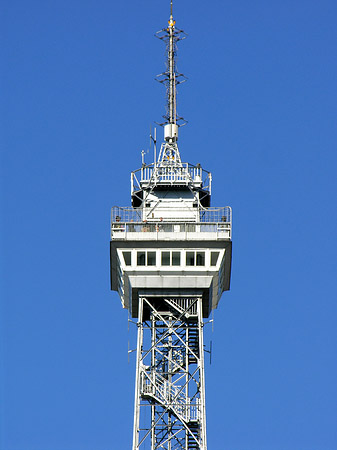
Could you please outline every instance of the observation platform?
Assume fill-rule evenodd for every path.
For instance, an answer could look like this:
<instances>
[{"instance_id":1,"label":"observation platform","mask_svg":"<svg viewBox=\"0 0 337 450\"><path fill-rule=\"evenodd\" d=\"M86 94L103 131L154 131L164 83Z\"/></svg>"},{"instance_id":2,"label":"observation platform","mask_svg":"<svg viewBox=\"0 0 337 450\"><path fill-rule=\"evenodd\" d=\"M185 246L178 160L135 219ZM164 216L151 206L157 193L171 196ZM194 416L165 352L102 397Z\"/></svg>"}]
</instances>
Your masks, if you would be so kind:
<instances>
[{"instance_id":1,"label":"observation platform","mask_svg":"<svg viewBox=\"0 0 337 450\"><path fill-rule=\"evenodd\" d=\"M230 207L201 209L192 206L181 208L168 208L159 204L154 208L131 208L113 207L111 213L111 233L110 248L111 270L111 289L119 292L123 307L128 309L133 317L137 317L139 295L145 295L150 298L170 298L198 296L203 298L203 316L208 317L212 309L216 308L223 292L230 288L231 257L231 233L232 213Z\"/></svg>"},{"instance_id":2,"label":"observation platform","mask_svg":"<svg viewBox=\"0 0 337 450\"><path fill-rule=\"evenodd\" d=\"M200 209L198 208L180 208L182 210L157 208L157 209L113 207L111 213L111 240L144 241L206 241L231 240L231 234L232 212L230 207Z\"/></svg>"}]
</instances>

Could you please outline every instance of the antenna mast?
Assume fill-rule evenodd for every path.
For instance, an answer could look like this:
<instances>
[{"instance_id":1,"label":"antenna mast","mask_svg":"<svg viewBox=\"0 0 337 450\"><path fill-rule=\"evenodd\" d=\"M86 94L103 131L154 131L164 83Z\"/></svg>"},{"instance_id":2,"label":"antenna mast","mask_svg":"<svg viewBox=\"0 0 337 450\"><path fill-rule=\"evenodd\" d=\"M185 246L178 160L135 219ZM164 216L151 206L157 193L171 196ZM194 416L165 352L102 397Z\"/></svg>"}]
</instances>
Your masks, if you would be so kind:
<instances>
[{"instance_id":1,"label":"antenna mast","mask_svg":"<svg viewBox=\"0 0 337 450\"><path fill-rule=\"evenodd\" d=\"M169 23L169 55L168 59L169 65L169 96L168 100L169 112L169 117L168 119L170 124L176 124L176 89L175 74L174 43L175 45L174 38L174 28L175 22L173 19L172 8L173 10L172 0L171 1L171 11Z\"/></svg>"},{"instance_id":2,"label":"antenna mast","mask_svg":"<svg viewBox=\"0 0 337 450\"><path fill-rule=\"evenodd\" d=\"M178 72L176 64L177 46L177 42L186 38L186 33L175 26L175 21L173 18L173 1L171 0L170 11L170 17L168 23L168 27L161 30L156 33L156 37L165 42L167 55L166 67L166 71L160 74L155 79L166 86L166 91L167 102L166 109L166 114L162 117L166 120L161 125L167 124L181 126L187 122L177 114L177 91L176 86L182 82L186 81L186 77L182 74ZM179 120L184 122L182 124L178 124Z\"/></svg>"}]
</instances>

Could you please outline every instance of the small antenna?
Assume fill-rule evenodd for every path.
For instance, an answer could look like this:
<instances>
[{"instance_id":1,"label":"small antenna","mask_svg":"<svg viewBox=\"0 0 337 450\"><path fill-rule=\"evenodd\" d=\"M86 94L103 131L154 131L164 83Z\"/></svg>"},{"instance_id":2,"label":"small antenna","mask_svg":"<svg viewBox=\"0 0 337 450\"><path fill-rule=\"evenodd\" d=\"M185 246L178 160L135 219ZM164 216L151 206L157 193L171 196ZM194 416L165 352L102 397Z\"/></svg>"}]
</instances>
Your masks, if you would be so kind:
<instances>
[{"instance_id":1,"label":"small antenna","mask_svg":"<svg viewBox=\"0 0 337 450\"><path fill-rule=\"evenodd\" d=\"M128 339L128 363L130 363L130 354L136 351L136 349L130 349L130 343Z\"/></svg>"},{"instance_id":2,"label":"small antenna","mask_svg":"<svg viewBox=\"0 0 337 450\"><path fill-rule=\"evenodd\" d=\"M150 148L151 146L151 141L153 141L154 147L154 164L156 167L156 142L157 144L156 135L156 128L154 128L154 137L152 134L152 128L150 124Z\"/></svg>"},{"instance_id":3,"label":"small antenna","mask_svg":"<svg viewBox=\"0 0 337 450\"><path fill-rule=\"evenodd\" d=\"M205 344L204 346L204 350L205 352L209 353L210 357L210 366L212 362L212 339L210 342L210 348L208 351L205 347Z\"/></svg>"}]
</instances>

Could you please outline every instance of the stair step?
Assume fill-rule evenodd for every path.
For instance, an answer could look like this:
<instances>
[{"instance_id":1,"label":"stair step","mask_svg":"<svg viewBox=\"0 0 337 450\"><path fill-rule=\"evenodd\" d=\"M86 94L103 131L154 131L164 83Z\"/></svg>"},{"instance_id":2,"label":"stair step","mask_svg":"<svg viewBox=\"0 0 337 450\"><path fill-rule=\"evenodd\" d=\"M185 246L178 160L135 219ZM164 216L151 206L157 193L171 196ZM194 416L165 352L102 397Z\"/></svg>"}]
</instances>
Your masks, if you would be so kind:
<instances>
[{"instance_id":1,"label":"stair step","mask_svg":"<svg viewBox=\"0 0 337 450\"><path fill-rule=\"evenodd\" d=\"M196 441L191 434L188 434L187 437L188 450L200 449L198 442L196 442ZM199 432L198 428L194 427L190 427L191 432L192 432L196 439L198 439Z\"/></svg>"}]
</instances>

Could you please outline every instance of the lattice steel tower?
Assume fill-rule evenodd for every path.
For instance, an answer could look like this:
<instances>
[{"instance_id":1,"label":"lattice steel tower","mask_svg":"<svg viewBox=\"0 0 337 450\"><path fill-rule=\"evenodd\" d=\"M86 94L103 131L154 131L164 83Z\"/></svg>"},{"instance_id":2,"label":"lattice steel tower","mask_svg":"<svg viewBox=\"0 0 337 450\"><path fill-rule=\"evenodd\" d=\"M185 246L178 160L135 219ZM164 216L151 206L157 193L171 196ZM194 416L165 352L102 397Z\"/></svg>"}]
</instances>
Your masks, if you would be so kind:
<instances>
[{"instance_id":1,"label":"lattice steel tower","mask_svg":"<svg viewBox=\"0 0 337 450\"><path fill-rule=\"evenodd\" d=\"M167 26L156 35L166 43L167 58L166 71L157 78L167 88L167 105L164 125L164 139L158 156L151 165L143 163L141 168L131 173L132 207L113 207L111 217L111 289L118 291L123 307L128 309L132 317L137 319L138 328L133 440L132 449L159 449L176 450L207 449L206 434L205 384L204 367L203 321L217 305L223 292L229 289L231 266L231 207L210 208L211 184L211 174L197 165L182 162L177 144L179 121L184 120L177 115L176 104L176 85L185 78L176 70L176 43L185 37L184 32L176 27L173 19L171 2L171 15Z\"/></svg>"}]
</instances>

